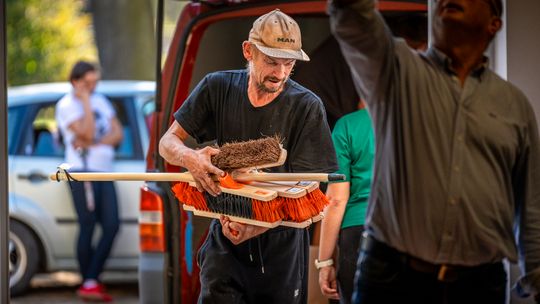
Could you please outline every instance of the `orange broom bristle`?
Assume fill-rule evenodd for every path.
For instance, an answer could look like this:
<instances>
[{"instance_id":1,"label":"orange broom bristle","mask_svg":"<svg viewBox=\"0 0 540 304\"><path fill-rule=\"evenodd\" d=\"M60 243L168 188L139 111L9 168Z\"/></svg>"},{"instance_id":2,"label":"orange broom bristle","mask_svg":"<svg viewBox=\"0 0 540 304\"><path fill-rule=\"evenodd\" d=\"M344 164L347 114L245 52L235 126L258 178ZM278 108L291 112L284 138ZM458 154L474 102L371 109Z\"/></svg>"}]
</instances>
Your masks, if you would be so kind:
<instances>
[{"instance_id":1,"label":"orange broom bristle","mask_svg":"<svg viewBox=\"0 0 540 304\"><path fill-rule=\"evenodd\" d=\"M300 223L316 216L321 212L328 203L325 195L318 189L317 189L300 198L292 198L278 197L270 201L262 201L254 199L248 199L233 195L233 196L244 200L238 204L242 204L248 201L251 203L251 219L271 223L282 220ZM175 195L181 202L198 210L205 211L212 211L208 206L205 195L187 183L180 182L175 184L172 188ZM224 201L230 201L230 193ZM229 214L232 215L239 216L239 214ZM220 201L219 196L216 200Z\"/></svg>"},{"instance_id":2,"label":"orange broom bristle","mask_svg":"<svg viewBox=\"0 0 540 304\"><path fill-rule=\"evenodd\" d=\"M206 211L210 211L207 205L203 194L196 189L196 188L191 186L187 183L181 182L177 182L172 188L173 191L178 200L182 202L199 210Z\"/></svg>"},{"instance_id":3,"label":"orange broom bristle","mask_svg":"<svg viewBox=\"0 0 540 304\"><path fill-rule=\"evenodd\" d=\"M283 220L295 222L302 222L318 215L324 208L328 203L326 196L318 189L316 189L305 196L297 199L283 198L285 201L283 205L283 212L285 216Z\"/></svg>"},{"instance_id":4,"label":"orange broom bristle","mask_svg":"<svg viewBox=\"0 0 540 304\"><path fill-rule=\"evenodd\" d=\"M279 197L270 201L262 201L254 199L249 199L240 196L229 194L224 194L225 198L218 197L215 199L219 202L229 202L235 198L243 200L237 204L243 204L247 201L251 202L252 219L272 223L281 220L284 215L281 206L283 202ZM203 193L199 192L196 188L189 185L188 183L178 182L172 188L173 191L178 200L187 205L193 207L198 210L205 211L212 211L208 206L207 200ZM240 216L240 214L230 214L228 215Z\"/></svg>"},{"instance_id":5,"label":"orange broom bristle","mask_svg":"<svg viewBox=\"0 0 540 304\"><path fill-rule=\"evenodd\" d=\"M279 197L275 199L267 202L256 200L252 200L252 204L254 219L257 220L267 222L275 222L281 220L284 216L282 209L283 200Z\"/></svg>"},{"instance_id":6,"label":"orange broom bristle","mask_svg":"<svg viewBox=\"0 0 540 304\"><path fill-rule=\"evenodd\" d=\"M324 210L324 209L329 203L329 202L326 196L320 189L317 189L311 192L310 192L306 195L308 200L312 204L314 212L312 212L313 216L317 215Z\"/></svg>"}]
</instances>

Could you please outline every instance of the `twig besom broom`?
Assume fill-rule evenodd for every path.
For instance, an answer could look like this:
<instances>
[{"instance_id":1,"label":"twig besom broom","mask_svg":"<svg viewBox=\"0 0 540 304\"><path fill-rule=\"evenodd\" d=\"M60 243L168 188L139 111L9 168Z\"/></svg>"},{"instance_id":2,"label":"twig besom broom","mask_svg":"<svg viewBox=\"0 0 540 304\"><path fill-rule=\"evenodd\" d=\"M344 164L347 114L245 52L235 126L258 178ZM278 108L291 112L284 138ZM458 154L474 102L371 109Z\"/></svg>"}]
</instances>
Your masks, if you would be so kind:
<instances>
[{"instance_id":1,"label":"twig besom broom","mask_svg":"<svg viewBox=\"0 0 540 304\"><path fill-rule=\"evenodd\" d=\"M236 221L267 227L282 225L297 227L304 227L319 219L319 215L327 202L325 196L318 189L318 183L299 183L259 182L255 185L247 185L243 183L237 183L231 178L220 179L222 194L216 198L199 192L188 184L194 185L194 180L190 173L101 173L91 172L69 173L63 168L50 178L54 180L69 179L82 181L127 180L166 181L180 181L172 189L178 199L183 203L184 209L192 211L197 215L218 218L222 214L227 215ZM243 167L254 167L258 168L282 165L285 159L286 151L282 149L276 138L269 138L274 142L269 144L268 139L253 141L247 147L245 142L232 144L227 148L223 147L218 156L224 151L230 155L222 159L221 164L230 170ZM295 181L306 180L323 181L344 179L342 175L310 173L305 174L291 173L244 173L238 175L238 179L244 182L261 181L277 181L282 180ZM265 153L259 152L262 146ZM241 151L251 150L245 153Z\"/></svg>"}]
</instances>

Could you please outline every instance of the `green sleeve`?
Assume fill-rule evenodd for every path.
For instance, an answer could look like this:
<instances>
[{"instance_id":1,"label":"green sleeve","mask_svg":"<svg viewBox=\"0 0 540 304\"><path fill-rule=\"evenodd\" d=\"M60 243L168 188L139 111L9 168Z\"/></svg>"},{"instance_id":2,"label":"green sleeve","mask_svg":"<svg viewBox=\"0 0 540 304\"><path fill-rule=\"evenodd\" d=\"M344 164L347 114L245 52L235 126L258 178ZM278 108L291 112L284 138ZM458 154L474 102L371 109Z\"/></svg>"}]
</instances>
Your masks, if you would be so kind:
<instances>
[{"instance_id":1,"label":"green sleeve","mask_svg":"<svg viewBox=\"0 0 540 304\"><path fill-rule=\"evenodd\" d=\"M338 163L339 168L337 172L346 176L346 181L350 182L351 174L351 154L349 150L350 145L348 136L347 135L347 126L342 118L336 124L333 130L332 134L332 138L336 152Z\"/></svg>"}]
</instances>

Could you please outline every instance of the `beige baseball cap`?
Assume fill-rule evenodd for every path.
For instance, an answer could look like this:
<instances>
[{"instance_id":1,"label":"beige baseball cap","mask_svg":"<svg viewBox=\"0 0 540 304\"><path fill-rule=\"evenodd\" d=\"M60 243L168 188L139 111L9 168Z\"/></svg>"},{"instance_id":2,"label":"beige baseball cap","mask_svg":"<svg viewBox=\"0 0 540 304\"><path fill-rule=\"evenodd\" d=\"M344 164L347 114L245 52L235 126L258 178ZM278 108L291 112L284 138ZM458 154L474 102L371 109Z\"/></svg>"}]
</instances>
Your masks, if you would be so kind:
<instances>
[{"instance_id":1,"label":"beige baseball cap","mask_svg":"<svg viewBox=\"0 0 540 304\"><path fill-rule=\"evenodd\" d=\"M300 29L297 23L290 17L278 9L276 9L260 17L254 22L249 34L249 42L253 43L261 52L268 56L278 58L292 59L306 61L310 60L307 54L302 50L301 35Z\"/></svg>"}]
</instances>

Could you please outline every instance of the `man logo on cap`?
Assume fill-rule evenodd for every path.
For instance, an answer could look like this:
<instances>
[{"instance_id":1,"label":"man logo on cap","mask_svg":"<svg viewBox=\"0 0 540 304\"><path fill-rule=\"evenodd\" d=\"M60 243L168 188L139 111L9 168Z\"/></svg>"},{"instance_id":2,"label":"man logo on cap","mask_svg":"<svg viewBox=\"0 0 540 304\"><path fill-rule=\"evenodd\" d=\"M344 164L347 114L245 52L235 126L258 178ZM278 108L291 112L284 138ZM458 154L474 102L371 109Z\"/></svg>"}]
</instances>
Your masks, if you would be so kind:
<instances>
[{"instance_id":1,"label":"man logo on cap","mask_svg":"<svg viewBox=\"0 0 540 304\"><path fill-rule=\"evenodd\" d=\"M277 40L279 42L290 42L295 43L295 40L291 38L282 38L278 37Z\"/></svg>"}]
</instances>

